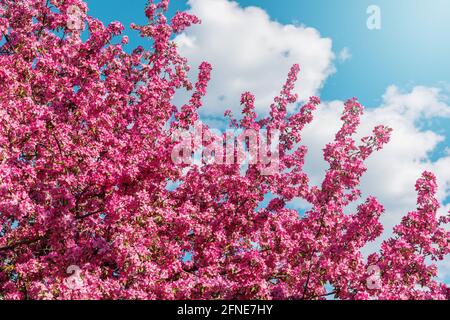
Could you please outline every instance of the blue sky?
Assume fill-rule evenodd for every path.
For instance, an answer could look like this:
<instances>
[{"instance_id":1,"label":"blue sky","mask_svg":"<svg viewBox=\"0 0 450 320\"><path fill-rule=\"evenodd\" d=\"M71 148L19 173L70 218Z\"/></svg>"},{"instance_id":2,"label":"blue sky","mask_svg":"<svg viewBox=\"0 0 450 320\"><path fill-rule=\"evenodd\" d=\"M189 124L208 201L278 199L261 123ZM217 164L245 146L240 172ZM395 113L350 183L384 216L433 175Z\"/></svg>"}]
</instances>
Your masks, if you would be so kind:
<instances>
[{"instance_id":1,"label":"blue sky","mask_svg":"<svg viewBox=\"0 0 450 320\"><path fill-rule=\"evenodd\" d=\"M297 23L317 29L323 37L330 37L333 41L333 50L337 53L344 48L349 48L351 55L351 62L336 65L336 72L328 78L321 92L321 97L326 100L343 99L356 96L368 107L378 106L385 90L388 86L394 84L404 89L408 89L418 85L446 87L450 86L450 43L448 40L450 27L450 2L446 0L425 1L421 0L342 0L338 1L322 0L263 0L237 0L241 6L257 6L267 11L272 19L284 24ZM135 32L128 29L130 22L146 23L143 11L147 0L134 0L124 4L123 0L109 0L107 5L101 0L88 0L89 13L105 22L117 20L123 22L131 39L130 48L139 45L148 46L148 42L140 38ZM382 26L381 30L370 30L366 28L367 7L374 3L381 8ZM450 138L449 120L440 120L432 121L432 126ZM171 14L178 10L188 10L189 6L186 0L172 0L170 7ZM440 147L433 152L437 158L448 145L441 143Z\"/></svg>"},{"instance_id":2,"label":"blue sky","mask_svg":"<svg viewBox=\"0 0 450 320\"><path fill-rule=\"evenodd\" d=\"M410 87L416 84L435 86L450 80L450 41L448 41L450 26L450 2L446 0L394 0L342 0L338 1L322 0L237 0L241 6L257 6L266 10L271 18L284 24L297 23L316 28L323 36L332 38L334 50L338 51L345 47L351 48L352 62L338 66L338 71L329 79L321 93L324 99L344 99L355 95L367 105L379 103L385 88L394 83L402 87ZM123 0L109 0L107 4L100 0L88 0L89 13L105 22L119 20L127 26L133 21L145 23L143 11L146 0L134 0L124 4ZM371 4L376 4L381 8L382 18L382 30L373 31L366 29L366 8ZM186 0L176 0L171 2L170 11L185 10L189 8ZM129 32L133 41L130 46L145 43L135 33Z\"/></svg>"},{"instance_id":3,"label":"blue sky","mask_svg":"<svg viewBox=\"0 0 450 320\"><path fill-rule=\"evenodd\" d=\"M386 213L383 222L387 230L397 223L403 215L415 207L414 182L423 170L432 170L438 177L443 213L450 210L450 151L450 58L450 0L338 0L237 0L234 5L228 0L171 0L170 15L179 10L193 10L204 21L203 25L188 30L185 35L176 39L182 54L188 58L194 68L203 60L211 62L214 68L203 118L219 119L224 107L229 105L238 112L239 93L248 90L255 92L257 100L265 104L279 88L287 73L289 64L298 63L304 68L298 89L310 94L319 94L324 102L311 127L306 129L304 139L310 150L305 169L318 184L326 167L321 158L321 150L339 127L339 114L343 100L356 96L369 109L368 116L363 120L361 132L367 132L380 121L395 128L392 143L368 162L369 170L362 184L363 196L374 195L386 206ZM127 28L125 33L130 36L129 50L138 45L149 47L149 42L127 27L132 23L145 24L146 19L143 12L147 0L134 0L126 3L122 0L88 0L89 14L106 22L121 21ZM370 30L365 26L368 16L366 12L368 5L377 5L381 11L381 30ZM441 277L450 281L450 262L448 258L440 267ZM300 211L304 210L304 204L300 201L290 205ZM349 53L346 60L339 58L344 49ZM258 106L258 111L265 112L263 106ZM274 54L273 50L283 54Z\"/></svg>"}]
</instances>

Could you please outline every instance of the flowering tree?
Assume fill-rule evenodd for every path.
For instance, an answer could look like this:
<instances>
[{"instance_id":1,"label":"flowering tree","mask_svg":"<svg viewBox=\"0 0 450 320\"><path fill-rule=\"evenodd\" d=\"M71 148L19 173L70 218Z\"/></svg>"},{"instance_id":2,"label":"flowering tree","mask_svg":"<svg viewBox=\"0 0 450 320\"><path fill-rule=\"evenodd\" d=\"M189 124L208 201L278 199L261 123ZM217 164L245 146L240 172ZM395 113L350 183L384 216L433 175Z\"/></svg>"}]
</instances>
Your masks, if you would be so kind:
<instances>
[{"instance_id":1,"label":"flowering tree","mask_svg":"<svg viewBox=\"0 0 450 320\"><path fill-rule=\"evenodd\" d=\"M298 97L292 93L299 69L294 65L283 89L270 108L270 115L258 121L251 92L242 95L243 114L240 122L232 118L231 125L244 129L280 131L278 173L261 175L262 163L251 164L243 176L239 164L209 164L191 167L171 160L178 141L174 137L175 130L191 128L199 117L197 111L205 94L211 70L209 63L201 63L197 83L189 82L187 61L177 53L172 37L199 19L181 11L169 21L165 18L169 0L148 4L145 12L149 20L148 25L132 27L151 40L151 52L139 47L128 53L122 49L128 38L114 44L114 37L121 34L123 26L115 21L107 26L87 15L87 5L81 0L0 0L0 299L323 299L328 296L344 299L449 299L449 287L436 281L437 269L433 261L442 260L449 251L450 234L442 227L450 218L437 218L436 182L433 174L427 172L417 181L418 209L407 215L395 229L393 238L384 241L380 251L364 259L361 249L382 234L379 218L385 209L371 196L352 214L344 214L344 208L360 198L359 181L365 170L364 160L389 141L390 128L377 126L372 135L357 142L354 137L363 109L356 99L347 100L342 118L342 128L324 150L324 158L330 164L321 186L311 186L302 168L307 150L301 143L301 131L313 118L313 112L320 103L315 96L294 114L287 113L287 105L296 103ZM286 208L286 202L300 197L311 204L311 209L300 217L298 212ZM190 102L178 109L172 102L176 89L193 91ZM266 207L259 206L268 193L275 197ZM82 42L81 31L87 26L88 39ZM178 182L178 188L168 188L170 181Z\"/></svg>"}]
</instances>

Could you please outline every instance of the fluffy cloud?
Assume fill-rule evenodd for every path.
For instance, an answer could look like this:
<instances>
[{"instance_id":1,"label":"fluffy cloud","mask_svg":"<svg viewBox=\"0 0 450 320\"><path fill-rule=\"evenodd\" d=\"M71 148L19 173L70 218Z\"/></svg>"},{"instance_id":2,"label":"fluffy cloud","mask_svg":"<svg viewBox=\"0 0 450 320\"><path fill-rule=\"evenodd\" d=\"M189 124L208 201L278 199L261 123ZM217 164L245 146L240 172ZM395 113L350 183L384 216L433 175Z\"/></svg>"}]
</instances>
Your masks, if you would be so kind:
<instances>
[{"instance_id":1,"label":"fluffy cloud","mask_svg":"<svg viewBox=\"0 0 450 320\"><path fill-rule=\"evenodd\" d=\"M318 93L328 76L334 71L333 63L332 40L321 37L317 30L297 25L285 25L272 21L265 11L256 7L241 8L237 3L226 0L190 0L191 11L202 19L202 25L192 28L176 38L181 54L189 59L191 66L199 65L203 60L212 62L214 70L202 116L216 117L212 124L220 128L223 124L219 117L228 107L238 114L240 94L248 90L256 94L258 111L263 114L280 89L292 64L299 62L303 69L296 90L302 100ZM416 207L415 181L425 169L432 171L438 176L439 198L443 205L441 215L450 211L450 204L446 203L450 196L450 152L436 160L431 155L446 138L431 130L429 123L438 117L450 122L450 107L441 89L417 86L408 92L403 92L394 85L386 89L381 105L367 109L358 133L360 137L370 134L374 125L383 124L391 126L394 130L391 142L381 151L374 154L367 163L369 169L362 180L363 197L376 196L387 210L382 219L386 231L382 238L367 248L367 252L377 249L381 241L390 235L393 226L399 223L402 216ZM322 155L322 150L340 128L340 118L343 107L343 101L324 102L315 115L315 121L304 131L304 142L309 148L305 168L312 178L313 183L320 184L327 168ZM440 264L440 277L450 280L450 263L448 259ZM336 56L341 63L351 58L350 50L345 48ZM308 207L304 201L295 201L289 205L300 210Z\"/></svg>"},{"instance_id":2,"label":"fluffy cloud","mask_svg":"<svg viewBox=\"0 0 450 320\"><path fill-rule=\"evenodd\" d=\"M383 150L374 154L368 161L368 171L363 179L363 190L370 194L379 195L389 208L398 207L404 208L405 204L414 204L416 196L413 189L415 181L423 170L431 170L437 173L440 187L439 197L443 201L449 196L450 178L450 156L445 156L434 162L430 160L430 155L445 138L445 137L425 128L424 124L433 118L438 117L450 118L450 107L445 103L445 99L438 88L417 87L406 93L401 92L396 86L390 86L384 95L382 105L375 108L367 108L357 135L361 137L370 134L373 127L379 124L386 124L394 129L391 141ZM322 159L322 149L334 136L341 124L340 117L343 107L343 101L335 101L322 104L315 115L313 123L305 129L304 136L305 143L309 148L307 167L317 184L323 178L326 165Z\"/></svg>"},{"instance_id":3,"label":"fluffy cloud","mask_svg":"<svg viewBox=\"0 0 450 320\"><path fill-rule=\"evenodd\" d=\"M387 212L382 217L382 222L385 227L385 233L377 242L372 244L367 248L367 252L377 249L382 240L391 234L393 226L399 223L403 216L416 208L416 199L417 195L414 189L415 181L425 169L434 172L437 176L439 187L439 199L443 205L440 213L445 215L450 209L450 205L444 202L450 197L450 154L433 161L431 156L445 137L427 129L425 124L434 118L450 118L450 108L440 90L436 88L416 87L409 92L401 92L396 86L390 86L384 95L382 105L375 108L368 108L362 119L360 128L358 132L359 137L369 135L373 127L379 124L386 124L394 129L391 141L383 150L375 153L367 162L368 171L363 177L361 187L364 197L371 195L376 196L385 207ZM322 159L322 150L326 143L330 142L341 125L339 118L343 109L343 101L326 102L319 108L311 125L307 127L304 133L304 142L309 148L305 169L312 177L313 183L318 184L322 181L327 165ZM445 278L450 277L450 260L440 263L440 277ZM297 205L301 207L304 203L298 201Z\"/></svg>"},{"instance_id":4,"label":"fluffy cloud","mask_svg":"<svg viewBox=\"0 0 450 320\"><path fill-rule=\"evenodd\" d=\"M302 65L302 76L297 85L300 98L305 100L318 92L326 79L334 70L333 63L332 41L327 38L322 38L317 30L298 25L284 25L271 20L265 11L256 7L241 8L237 3L226 0L189 0L190 11L202 19L202 24L191 28L175 39L182 55L189 59L191 66L197 66L204 60L212 63L214 71L202 113L210 115L222 114L228 108L238 113L240 97L243 90L251 91L257 96L257 111L266 112L270 103L280 90L290 68L295 63Z\"/></svg>"}]
</instances>

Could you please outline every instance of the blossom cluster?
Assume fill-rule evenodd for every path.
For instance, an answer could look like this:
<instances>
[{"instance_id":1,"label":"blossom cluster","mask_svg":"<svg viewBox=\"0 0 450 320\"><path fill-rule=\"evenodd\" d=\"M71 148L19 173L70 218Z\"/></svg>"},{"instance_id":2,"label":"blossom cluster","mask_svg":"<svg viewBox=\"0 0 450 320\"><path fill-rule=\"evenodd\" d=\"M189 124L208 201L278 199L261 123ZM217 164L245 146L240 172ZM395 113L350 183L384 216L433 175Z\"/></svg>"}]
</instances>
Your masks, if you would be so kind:
<instances>
[{"instance_id":1,"label":"blossom cluster","mask_svg":"<svg viewBox=\"0 0 450 320\"><path fill-rule=\"evenodd\" d=\"M190 130L177 130L172 133L172 137L178 142L171 154L173 162L178 165L185 165L190 166L194 165L201 166L208 164L222 165L223 164L232 165L236 164L242 166L249 165L257 165L262 175L271 175L279 173L279 141L280 131L272 129L271 131L263 129L259 131L252 129L239 130L233 129L229 129L222 133L219 129L206 127L202 122L195 122Z\"/></svg>"},{"instance_id":2,"label":"blossom cluster","mask_svg":"<svg viewBox=\"0 0 450 320\"><path fill-rule=\"evenodd\" d=\"M247 92L242 95L242 117L235 120L229 111L231 126L244 130L275 130L279 131L278 173L263 176L259 163L252 163L242 176L239 164L214 163L186 168L185 164L172 162L172 153L177 144L176 131L194 127L210 77L211 66L206 62L200 65L197 83L190 83L188 62L178 54L173 35L200 21L190 14L178 13L170 20L165 17L170 1L149 2L145 11L148 21L146 25L132 25L153 47L149 50L139 47L126 52L127 36L116 42L124 28L118 21L107 25L87 14L87 5L81 0L0 0L0 299L324 299L330 295L338 299L450 299L450 288L437 280L436 261L445 259L450 252L450 233L444 229L450 218L437 218L436 181L432 173L427 172L417 181L418 209L408 213L379 251L364 259L361 249L381 235L383 228L379 220L385 209L374 197L366 199L350 214L343 212L350 205L361 200L360 180L366 169L363 161L389 141L391 129L381 125L375 128L372 135L357 142L355 135L364 109L356 99L347 100L342 118L342 128L324 150L324 158L330 166L321 185L312 185L303 169L307 149L302 143L302 131L312 120L321 100L315 96L291 113L288 105L298 105L294 84L301 69L294 65L279 96L275 98L267 117L259 117L255 110L255 97ZM286 202L302 198L312 208L301 214L288 208ZM177 90L192 92L190 102L179 108L173 104ZM371 266L379 266L377 286L367 285L372 275ZM80 23L80 28L73 28L74 6ZM78 281L67 281L69 269L76 273ZM86 40L81 39L82 27L89 32ZM268 194L273 199L266 204Z\"/></svg>"}]
</instances>

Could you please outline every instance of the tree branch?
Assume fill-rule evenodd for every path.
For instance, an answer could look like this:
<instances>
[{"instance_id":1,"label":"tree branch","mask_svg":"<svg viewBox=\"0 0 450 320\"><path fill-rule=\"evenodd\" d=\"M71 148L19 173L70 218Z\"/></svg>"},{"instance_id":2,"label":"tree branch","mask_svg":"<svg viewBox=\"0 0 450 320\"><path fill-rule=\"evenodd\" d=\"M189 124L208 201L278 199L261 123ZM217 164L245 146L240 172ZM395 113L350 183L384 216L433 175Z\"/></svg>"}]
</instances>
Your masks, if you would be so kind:
<instances>
[{"instance_id":1,"label":"tree branch","mask_svg":"<svg viewBox=\"0 0 450 320\"><path fill-rule=\"evenodd\" d=\"M102 212L104 211L104 208L100 209L96 211L83 215L77 215L76 218L77 220L81 220L89 217Z\"/></svg>"},{"instance_id":2,"label":"tree branch","mask_svg":"<svg viewBox=\"0 0 450 320\"><path fill-rule=\"evenodd\" d=\"M8 246L2 247L0 248L0 252L9 251L13 250L18 247L23 245L27 245L35 243L45 238L44 236L41 236L33 239L29 239L20 241Z\"/></svg>"}]
</instances>

